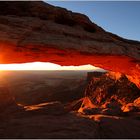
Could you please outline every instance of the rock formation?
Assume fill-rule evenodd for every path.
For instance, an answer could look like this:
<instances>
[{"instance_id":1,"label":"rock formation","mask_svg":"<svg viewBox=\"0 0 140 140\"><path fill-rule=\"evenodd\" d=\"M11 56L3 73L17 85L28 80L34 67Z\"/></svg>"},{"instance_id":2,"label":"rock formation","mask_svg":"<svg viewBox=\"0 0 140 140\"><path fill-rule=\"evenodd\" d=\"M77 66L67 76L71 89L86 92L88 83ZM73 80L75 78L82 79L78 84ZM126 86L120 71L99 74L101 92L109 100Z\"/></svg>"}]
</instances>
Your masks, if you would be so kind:
<instances>
[{"instance_id":1,"label":"rock formation","mask_svg":"<svg viewBox=\"0 0 140 140\"><path fill-rule=\"evenodd\" d=\"M139 110L139 104L140 90L134 83L130 82L126 76L122 74L121 75L117 74L116 78L112 73L113 72L109 72L100 74L96 72L97 73L92 72L95 74L88 74L88 76L91 75L89 83L85 91L85 97L83 100L83 102L79 110L79 112L84 112L84 114L98 114L117 115L121 114L122 110L124 112L135 112Z\"/></svg>"},{"instance_id":2,"label":"rock formation","mask_svg":"<svg viewBox=\"0 0 140 140\"><path fill-rule=\"evenodd\" d=\"M17 105L16 101L14 97L9 91L7 86L3 86L1 83L0 88L0 123L2 124L3 119L9 119L9 117L13 116L13 115L23 111L23 107ZM0 132L0 138L1 136L1 130Z\"/></svg>"},{"instance_id":3,"label":"rock formation","mask_svg":"<svg viewBox=\"0 0 140 140\"><path fill-rule=\"evenodd\" d=\"M129 81L125 75L120 75L119 73L115 75L112 73L105 73L101 74L97 73L93 74L89 73L95 77L90 78L89 76L90 81L86 91L86 96L67 105L68 107L60 102L57 101L53 102L46 102L39 104L25 106L21 105L19 106L23 109L18 109L13 98L7 89L3 87L0 88L0 107L4 109L1 110L0 121L0 138L15 138L13 139L30 138L36 139L43 138L41 139L58 138L62 139L64 138L83 139L96 138L133 138L140 138L140 112L135 112L140 110L140 104L139 89L136 85ZM77 112L81 105L84 113ZM116 87L114 90L112 90L112 87ZM102 92L98 91L104 91Z\"/></svg>"},{"instance_id":4,"label":"rock formation","mask_svg":"<svg viewBox=\"0 0 140 140\"><path fill-rule=\"evenodd\" d=\"M2 121L0 118L0 125L1 123L0 130L0 138L9 138L9 139L13 138L17 139L18 138L24 138L41 139L39 138L46 139L56 139L60 139L67 138L65 139L76 138L97 138L98 134L97 130L98 126L94 121L87 118L83 118L74 114L65 112L62 105L60 103L56 102L53 102L49 103L26 107L26 111L20 112L14 115L15 116L8 115L12 117L6 119L6 116Z\"/></svg>"},{"instance_id":5,"label":"rock formation","mask_svg":"<svg viewBox=\"0 0 140 140\"><path fill-rule=\"evenodd\" d=\"M122 73L128 75L126 76L140 88L140 42L124 39L118 36L111 33L107 32L100 27L93 23L87 16L67 10L63 8L55 7L41 1L36 1L4 2L1 1L0 4L0 53L0 63L18 63L39 61L56 63L62 65L77 65L90 64L109 70Z\"/></svg>"},{"instance_id":6,"label":"rock formation","mask_svg":"<svg viewBox=\"0 0 140 140\"><path fill-rule=\"evenodd\" d=\"M2 87L4 86L0 87L0 111L2 112L7 110L8 109L12 108L13 110L13 108L17 109L17 107L14 97L10 94L8 89L6 88L8 87Z\"/></svg>"},{"instance_id":7,"label":"rock formation","mask_svg":"<svg viewBox=\"0 0 140 140\"><path fill-rule=\"evenodd\" d=\"M97 78L95 77L93 77L88 86L85 92L85 96L90 98L95 105L102 105L106 102L112 99L117 100L122 104L126 104L132 102L137 98L140 96L140 89L135 86L135 84L134 84L128 80L128 79L125 75L121 75L119 79L117 79L117 80L111 77L109 73L107 73Z\"/></svg>"},{"instance_id":8,"label":"rock formation","mask_svg":"<svg viewBox=\"0 0 140 140\"><path fill-rule=\"evenodd\" d=\"M140 108L140 97L134 100L134 105Z\"/></svg>"}]
</instances>

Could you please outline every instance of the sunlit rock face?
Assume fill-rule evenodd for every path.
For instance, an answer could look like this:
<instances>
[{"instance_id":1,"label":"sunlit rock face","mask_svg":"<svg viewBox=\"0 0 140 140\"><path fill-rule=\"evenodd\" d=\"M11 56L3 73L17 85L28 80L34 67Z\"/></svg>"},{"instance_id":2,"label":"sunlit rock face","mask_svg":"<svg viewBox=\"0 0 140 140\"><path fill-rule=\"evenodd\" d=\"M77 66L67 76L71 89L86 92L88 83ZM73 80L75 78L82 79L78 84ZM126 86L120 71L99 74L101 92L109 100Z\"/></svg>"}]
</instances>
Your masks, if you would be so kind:
<instances>
[{"instance_id":1,"label":"sunlit rock face","mask_svg":"<svg viewBox=\"0 0 140 140\"><path fill-rule=\"evenodd\" d=\"M99 75L100 74L96 73L92 76L87 87L85 91L85 97L83 100L83 102L79 110L79 112L90 111L86 110L89 109L93 108L92 111L92 112L98 109L98 113L100 111L100 113L105 114L103 113L109 114L110 113L111 115L118 112L118 115L120 111L121 113L121 107L124 112L128 112L124 110L132 110L136 111L136 108L135 110L132 108L135 108L139 106L139 102L140 90L134 83L130 82L126 76L122 74L117 74L117 76L114 76L112 72L108 73L103 73ZM131 104L131 106L129 105L127 104ZM102 113L101 111L99 110L102 110Z\"/></svg>"},{"instance_id":2,"label":"sunlit rock face","mask_svg":"<svg viewBox=\"0 0 140 140\"><path fill-rule=\"evenodd\" d=\"M92 22L90 20L87 16L69 11L63 8L55 7L40 1L34 2L14 2L0 2L0 63L13 63L32 62L36 61L51 62L56 63L62 65L77 65L90 64L109 70L122 73L128 75L126 76L140 88L140 42L128 40L107 32Z\"/></svg>"}]
</instances>

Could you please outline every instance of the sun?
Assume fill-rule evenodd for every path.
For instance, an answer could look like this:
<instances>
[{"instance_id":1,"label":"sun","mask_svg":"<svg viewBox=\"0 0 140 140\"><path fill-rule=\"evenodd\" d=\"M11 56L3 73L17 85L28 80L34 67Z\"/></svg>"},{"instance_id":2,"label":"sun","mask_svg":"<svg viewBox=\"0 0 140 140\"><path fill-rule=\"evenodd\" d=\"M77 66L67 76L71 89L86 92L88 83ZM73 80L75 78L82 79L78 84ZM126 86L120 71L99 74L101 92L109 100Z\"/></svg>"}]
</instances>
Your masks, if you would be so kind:
<instances>
[{"instance_id":1,"label":"sun","mask_svg":"<svg viewBox=\"0 0 140 140\"><path fill-rule=\"evenodd\" d=\"M92 66L93 65L87 64L89 65L74 66L60 66L60 65L48 62L33 62L31 63L12 64L0 64L0 70L2 71L6 70L4 71L9 70L96 70L100 69L100 68Z\"/></svg>"}]
</instances>

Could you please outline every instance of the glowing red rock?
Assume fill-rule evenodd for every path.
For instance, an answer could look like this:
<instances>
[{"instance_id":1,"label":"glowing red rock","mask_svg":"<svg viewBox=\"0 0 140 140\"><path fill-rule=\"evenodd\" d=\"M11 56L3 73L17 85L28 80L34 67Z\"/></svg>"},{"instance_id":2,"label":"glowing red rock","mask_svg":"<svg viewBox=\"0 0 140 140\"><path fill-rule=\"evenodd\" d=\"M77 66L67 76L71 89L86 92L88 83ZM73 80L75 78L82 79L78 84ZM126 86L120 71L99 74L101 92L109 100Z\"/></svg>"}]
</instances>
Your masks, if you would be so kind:
<instances>
[{"instance_id":1,"label":"glowing red rock","mask_svg":"<svg viewBox=\"0 0 140 140\"><path fill-rule=\"evenodd\" d=\"M43 2L14 2L0 2L0 63L15 63L32 62L39 61L46 62L50 62L66 66L71 65L78 65L89 64L109 70L116 72L123 73L127 75L130 80L140 87L140 42L128 40L107 32L102 29L95 24L91 22L87 16L80 14L74 13L65 9L56 7L46 4Z\"/></svg>"}]
</instances>

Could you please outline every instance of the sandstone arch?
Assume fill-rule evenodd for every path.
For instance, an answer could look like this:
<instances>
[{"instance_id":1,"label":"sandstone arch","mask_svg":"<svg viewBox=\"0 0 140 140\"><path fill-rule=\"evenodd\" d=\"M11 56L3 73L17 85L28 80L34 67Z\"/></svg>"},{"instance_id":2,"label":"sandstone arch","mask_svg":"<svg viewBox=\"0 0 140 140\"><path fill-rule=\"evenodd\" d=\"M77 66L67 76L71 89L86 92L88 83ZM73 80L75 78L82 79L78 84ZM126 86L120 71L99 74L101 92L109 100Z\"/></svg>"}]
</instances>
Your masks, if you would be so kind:
<instances>
[{"instance_id":1,"label":"sandstone arch","mask_svg":"<svg viewBox=\"0 0 140 140\"><path fill-rule=\"evenodd\" d=\"M134 82L140 88L140 42L124 39L118 36L105 31L102 28L91 22L87 16L69 11L63 8L55 7L40 1L36 2L14 2L0 2L0 63L6 64L7 63L18 63L39 61L56 63L62 65L77 65L90 64L109 70L126 74L132 82Z\"/></svg>"}]
</instances>

